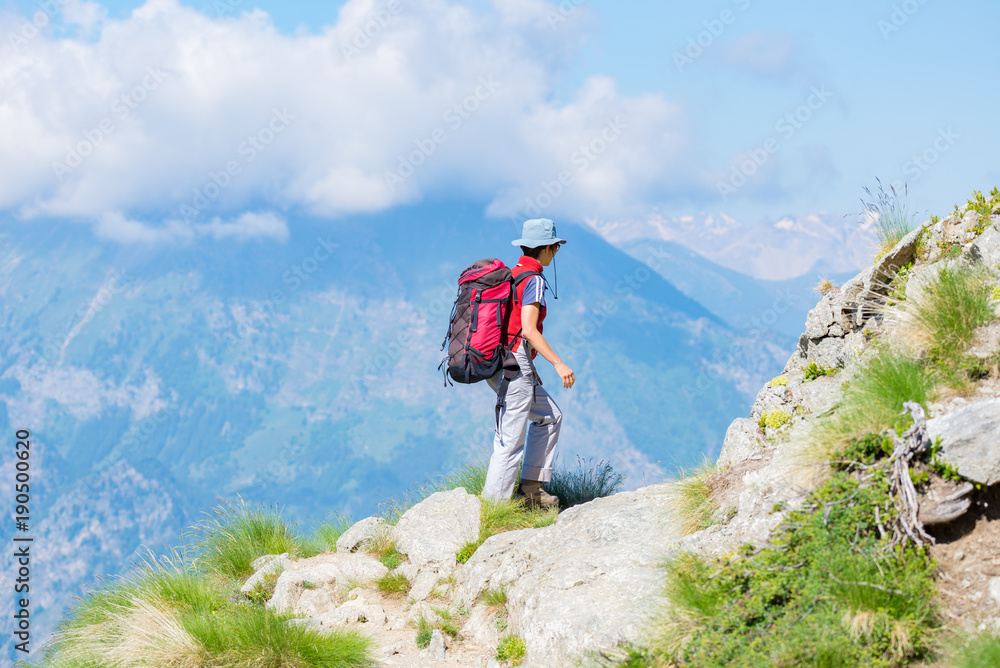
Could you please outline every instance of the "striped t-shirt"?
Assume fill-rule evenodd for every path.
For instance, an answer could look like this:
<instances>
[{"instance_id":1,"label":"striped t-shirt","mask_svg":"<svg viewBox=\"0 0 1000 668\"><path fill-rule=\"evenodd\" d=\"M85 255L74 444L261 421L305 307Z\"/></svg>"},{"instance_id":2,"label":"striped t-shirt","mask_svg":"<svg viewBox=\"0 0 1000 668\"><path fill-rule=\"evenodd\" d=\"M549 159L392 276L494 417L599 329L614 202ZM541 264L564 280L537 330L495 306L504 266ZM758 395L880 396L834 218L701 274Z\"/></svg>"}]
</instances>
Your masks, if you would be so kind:
<instances>
[{"instance_id":1,"label":"striped t-shirt","mask_svg":"<svg viewBox=\"0 0 1000 668\"><path fill-rule=\"evenodd\" d=\"M546 306L545 297L545 282L541 276L532 276L526 280L522 298L522 305L533 304L537 303L542 307Z\"/></svg>"}]
</instances>

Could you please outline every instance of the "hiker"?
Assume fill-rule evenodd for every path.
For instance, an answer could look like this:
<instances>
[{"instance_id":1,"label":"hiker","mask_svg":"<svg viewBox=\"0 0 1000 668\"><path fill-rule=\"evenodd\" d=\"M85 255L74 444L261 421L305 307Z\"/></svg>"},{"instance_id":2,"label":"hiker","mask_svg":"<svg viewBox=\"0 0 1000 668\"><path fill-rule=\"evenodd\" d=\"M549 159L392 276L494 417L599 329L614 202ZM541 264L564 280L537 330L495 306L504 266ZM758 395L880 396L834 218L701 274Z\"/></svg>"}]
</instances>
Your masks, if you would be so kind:
<instances>
[{"instance_id":1,"label":"hiker","mask_svg":"<svg viewBox=\"0 0 1000 668\"><path fill-rule=\"evenodd\" d=\"M497 424L492 455L483 492L485 497L495 500L510 499L517 482L519 461L523 449L524 459L520 474L519 495L523 495L532 507L558 507L558 498L543 491L542 483L551 480L552 466L562 418L559 408L544 388L532 362L538 353L553 365L565 388L572 388L575 382L574 373L555 353L542 335L543 324L546 314L545 292L548 287L542 273L566 241L557 237L554 222L548 219L533 219L524 221L521 238L513 241L512 245L521 247L522 255L512 272L515 283L515 300L508 327L508 336L519 370L509 384ZM487 381L495 391L500 387L501 371Z\"/></svg>"}]
</instances>

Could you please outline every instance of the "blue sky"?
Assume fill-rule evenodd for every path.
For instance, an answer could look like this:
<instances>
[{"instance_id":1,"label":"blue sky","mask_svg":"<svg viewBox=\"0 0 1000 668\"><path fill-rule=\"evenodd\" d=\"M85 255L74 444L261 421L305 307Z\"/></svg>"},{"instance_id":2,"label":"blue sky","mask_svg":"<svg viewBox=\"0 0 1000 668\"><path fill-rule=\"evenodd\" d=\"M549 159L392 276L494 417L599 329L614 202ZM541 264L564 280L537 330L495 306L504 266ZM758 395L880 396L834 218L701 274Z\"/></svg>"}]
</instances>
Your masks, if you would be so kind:
<instances>
[{"instance_id":1,"label":"blue sky","mask_svg":"<svg viewBox=\"0 0 1000 668\"><path fill-rule=\"evenodd\" d=\"M909 186L911 211L941 214L972 191L1000 184L991 142L999 93L992 83L1000 53L994 34L1000 7L989 2L873 2L807 3L724 0L706 3L514 0L506 2L397 2L396 11L354 60L335 52L388 2L281 2L246 0L180 3L159 0L132 14L143 3L62 1L65 7L39 35L17 46L10 38L44 3L5 0L2 30L7 65L0 65L0 83L16 127L30 126L31 132L10 134L5 162L26 162L0 191L0 208L24 220L60 216L92 224L99 234L126 241L220 234L278 236L284 220L299 212L335 217L433 199L481 200L490 217L519 217L541 200L546 216L576 219L637 220L651 214L727 213L745 221L818 211L846 214L859 210L862 187L881 180ZM194 216L181 213L207 178L240 156L238 138L270 121L270 112L287 99L296 110L290 129L238 177ZM77 170L58 169L111 100L140 80L147 62L168 68L169 77ZM441 124L450 105L480 91L476 111L453 128ZM419 156L414 175L392 182L421 140L436 153ZM583 160L574 150L605 132L607 152ZM498 93L481 86L481 76L495 77ZM436 127L445 131L441 142L426 143ZM618 136L605 130L619 117ZM561 191L549 205L544 191ZM260 214L248 227L244 213Z\"/></svg>"}]
</instances>

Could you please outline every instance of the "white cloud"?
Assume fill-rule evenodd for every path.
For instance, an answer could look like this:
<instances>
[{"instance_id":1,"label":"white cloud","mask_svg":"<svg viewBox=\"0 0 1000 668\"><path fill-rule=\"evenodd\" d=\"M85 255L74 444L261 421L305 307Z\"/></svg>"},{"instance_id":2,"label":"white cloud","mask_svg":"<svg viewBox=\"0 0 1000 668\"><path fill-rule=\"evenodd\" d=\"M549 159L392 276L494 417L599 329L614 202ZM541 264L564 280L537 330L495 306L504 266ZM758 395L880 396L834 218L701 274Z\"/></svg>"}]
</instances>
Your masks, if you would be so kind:
<instances>
[{"instance_id":1,"label":"white cloud","mask_svg":"<svg viewBox=\"0 0 1000 668\"><path fill-rule=\"evenodd\" d=\"M124 20L109 20L91 3L78 3L78 23L99 28L92 40L38 35L0 57L0 209L15 209L22 218L57 216L93 220L99 234L124 241L163 242L207 233L219 237L269 236L280 240L286 232L276 218L237 218L246 208L299 209L322 216L374 211L442 192L491 200L494 215L515 214L567 171L571 178L545 212L552 215L611 215L640 210L679 193L714 192L689 141L683 108L659 95L627 96L606 77L590 78L571 101L560 102L555 94L558 71L583 38L580 25L586 9L561 14L558 5L537 0L497 1L495 10L441 0L414 3L350 0L341 8L338 21L314 34L281 35L262 11L213 18L170 0L150 0ZM0 25L4 36L19 23ZM552 11L562 20L552 26Z\"/></svg>"},{"instance_id":2,"label":"white cloud","mask_svg":"<svg viewBox=\"0 0 1000 668\"><path fill-rule=\"evenodd\" d=\"M234 220L226 222L218 218L213 219L210 224L197 227L198 232L208 234L216 239L233 238L240 240L246 240L256 238L271 238L281 241L286 241L289 235L287 224L282 218L271 212L260 213L246 212Z\"/></svg>"}]
</instances>

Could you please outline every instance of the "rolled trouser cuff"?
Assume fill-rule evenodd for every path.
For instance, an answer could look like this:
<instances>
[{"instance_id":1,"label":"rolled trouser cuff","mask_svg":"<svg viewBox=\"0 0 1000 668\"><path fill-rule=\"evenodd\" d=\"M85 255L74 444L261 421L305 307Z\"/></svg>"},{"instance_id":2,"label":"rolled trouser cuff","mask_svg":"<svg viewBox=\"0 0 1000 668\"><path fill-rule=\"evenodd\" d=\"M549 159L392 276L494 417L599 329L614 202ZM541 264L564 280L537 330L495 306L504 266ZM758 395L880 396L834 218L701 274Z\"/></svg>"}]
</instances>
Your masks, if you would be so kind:
<instances>
[{"instance_id":1,"label":"rolled trouser cuff","mask_svg":"<svg viewBox=\"0 0 1000 668\"><path fill-rule=\"evenodd\" d=\"M552 475L552 468L540 468L536 467L522 466L520 479L523 481L529 481L550 482Z\"/></svg>"}]
</instances>

